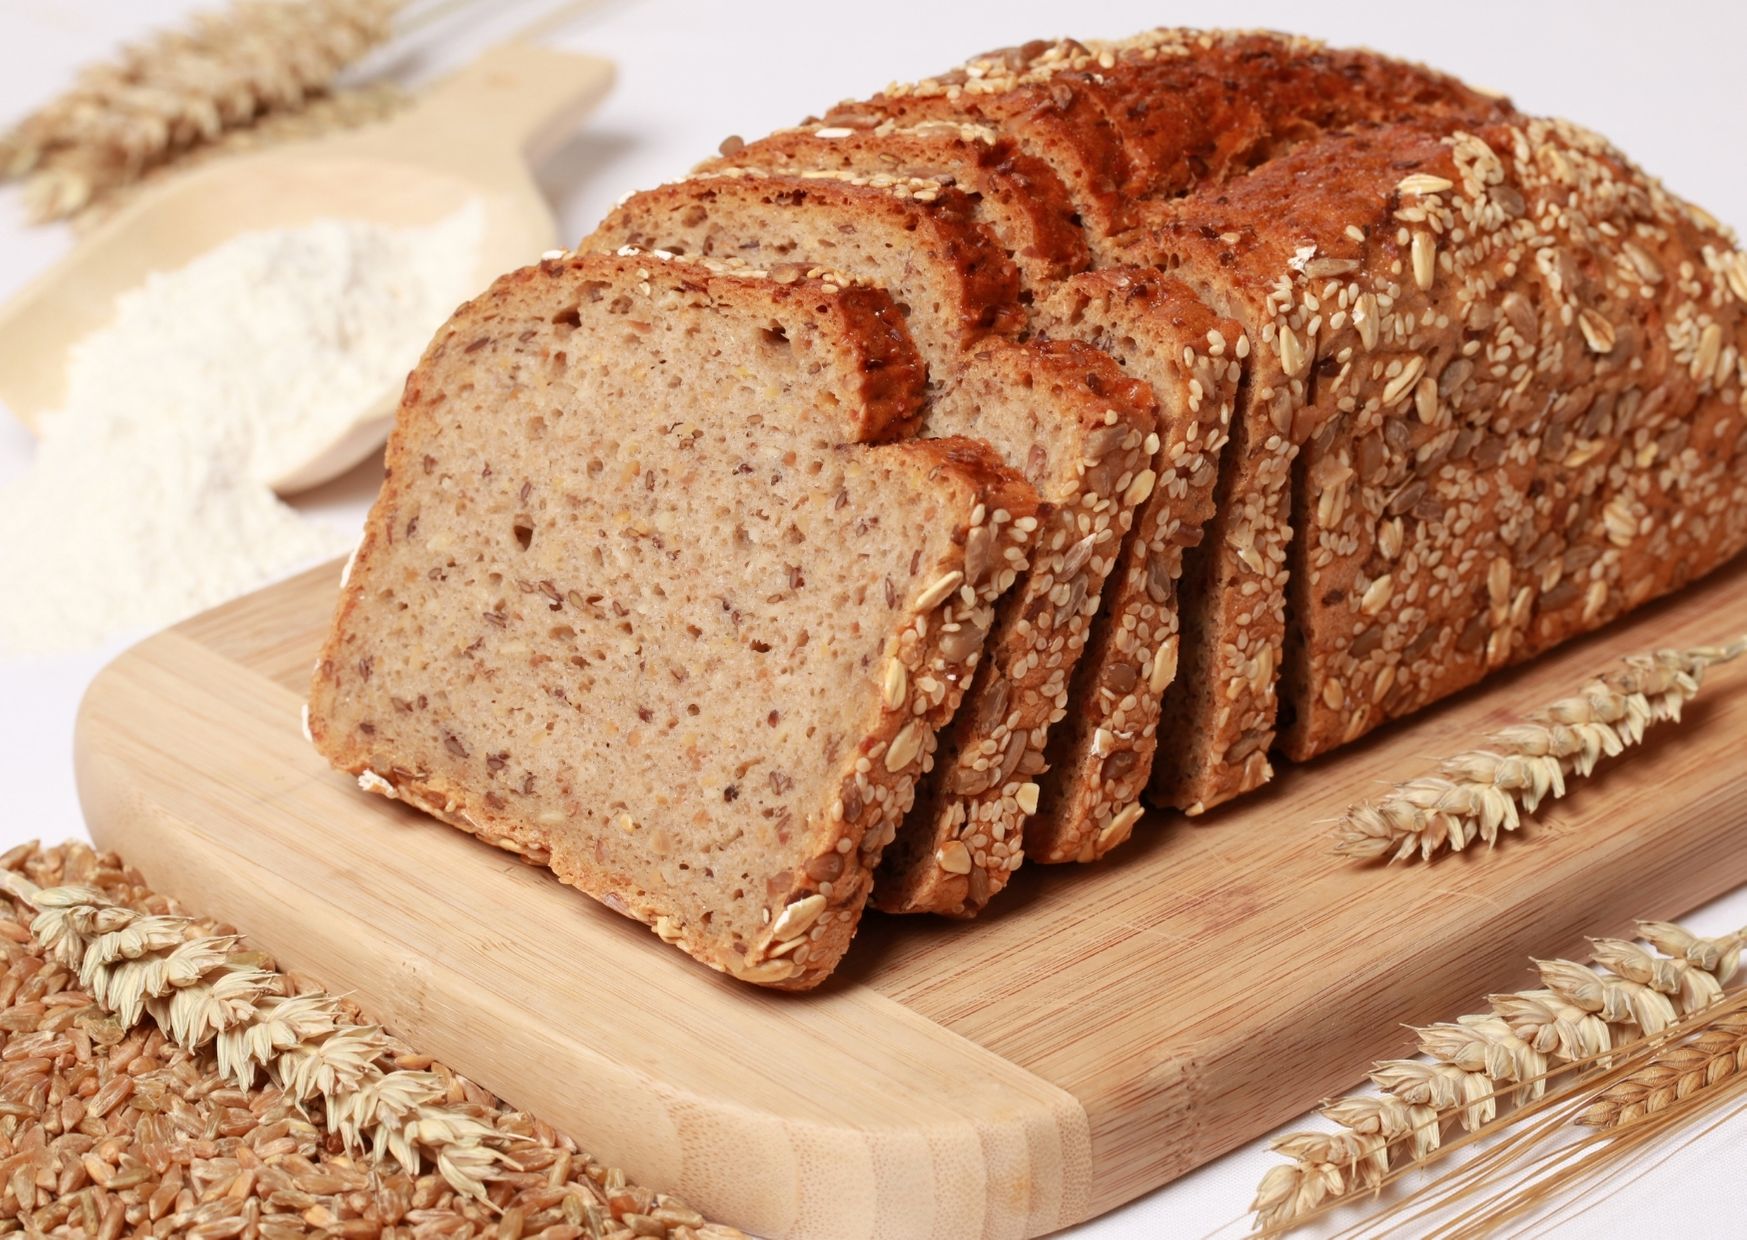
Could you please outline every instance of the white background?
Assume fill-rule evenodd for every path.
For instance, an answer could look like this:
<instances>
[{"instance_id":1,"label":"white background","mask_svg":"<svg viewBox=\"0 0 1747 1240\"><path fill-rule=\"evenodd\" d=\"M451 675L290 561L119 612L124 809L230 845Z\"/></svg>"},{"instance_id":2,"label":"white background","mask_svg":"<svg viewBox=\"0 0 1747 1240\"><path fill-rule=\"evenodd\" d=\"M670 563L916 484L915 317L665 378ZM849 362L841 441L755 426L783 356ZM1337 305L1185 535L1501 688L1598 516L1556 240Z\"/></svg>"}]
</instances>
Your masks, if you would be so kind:
<instances>
[{"instance_id":1,"label":"white background","mask_svg":"<svg viewBox=\"0 0 1747 1240\"><path fill-rule=\"evenodd\" d=\"M1510 3L1335 5L1158 0L1078 5L1022 0L987 5L938 0L847 3L678 0L607 0L587 7L547 42L604 53L619 62L622 81L610 100L540 174L570 240L581 237L620 193L679 175L729 133L756 135L847 97L941 69L976 51L1053 34L1118 36L1157 24L1264 26L1298 31L1427 61L1515 97L1526 109L1564 114L1605 133L1675 189L1737 226L1747 226L1747 86L1741 52L1747 44L1747 6L1725 3ZM0 660L0 849L34 836L51 840L84 834L69 765L72 720L83 685L120 643L106 651L27 662ZM1524 1224L1533 1235L1747 1236L1742 1167L1747 1164L1747 1120L1737 1119L1656 1167L1647 1155L1584 1214ZM0 0L0 123L12 119L65 84L72 70L124 38L191 8L184 0ZM1075 1233L1096 1240L1158 1236L1234 1235L1254 1184L1273 1159L1258 1142ZM415 83L553 10L552 1L443 0L447 12L371 63ZM15 193L0 191L0 298L52 264L71 242L66 230L23 227ZM356 522L375 484L367 467L311 499L310 507ZM0 484L27 466L30 439L12 420L0 416ZM1747 890L1688 919L1711 933L1747 923ZM1455 1013L1403 1013L1418 1024ZM1527 979L1500 977L1500 989Z\"/></svg>"}]
</instances>

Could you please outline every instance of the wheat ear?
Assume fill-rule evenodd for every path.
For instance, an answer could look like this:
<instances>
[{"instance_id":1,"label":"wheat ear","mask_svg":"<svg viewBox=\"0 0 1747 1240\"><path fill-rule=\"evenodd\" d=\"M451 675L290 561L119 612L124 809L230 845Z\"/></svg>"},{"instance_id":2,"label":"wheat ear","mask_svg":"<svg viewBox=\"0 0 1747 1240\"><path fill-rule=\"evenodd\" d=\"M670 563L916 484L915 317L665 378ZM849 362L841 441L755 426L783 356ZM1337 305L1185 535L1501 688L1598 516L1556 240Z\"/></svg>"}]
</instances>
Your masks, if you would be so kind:
<instances>
[{"instance_id":1,"label":"wheat ear","mask_svg":"<svg viewBox=\"0 0 1747 1240\"><path fill-rule=\"evenodd\" d=\"M1288 1133L1272 1143L1290 1161L1271 1167L1260 1182L1252 1207L1259 1229L1280 1230L1332 1199L1379 1186L1394 1169L1430 1158L1441 1148L1445 1131L1456 1124L1471 1132L1495 1121L1501 1102L1514 1106L1540 1097L1556 1064L1593 1065L1629 1037L1660 1035L1679 1017L1715 1005L1738 962L1743 933L1707 940L1670 924L1646 922L1639 928L1654 943L1675 945L1681 955L1665 959L1637 945L1609 939L1596 940L1596 962L1612 973L1561 960L1536 962L1544 988L1491 997L1491 1012L1417 1030L1422 1058L1380 1061L1369 1074L1382 1093L1349 1096L1323 1104L1319 1112L1346 1131ZM1706 974L1706 982L1693 981L1695 971Z\"/></svg>"},{"instance_id":2,"label":"wheat ear","mask_svg":"<svg viewBox=\"0 0 1747 1240\"><path fill-rule=\"evenodd\" d=\"M313 98L298 110L273 112L244 127L226 130L214 139L191 148L172 161L154 164L134 179L118 181L108 177L101 167L91 176L81 155L60 156L27 181L22 192L26 214L36 221L68 216L76 229L86 230L105 220L144 191L166 179L223 157L296 141L313 139L378 123L403 111L413 96L393 83L372 83L357 87L337 89Z\"/></svg>"},{"instance_id":3,"label":"wheat ear","mask_svg":"<svg viewBox=\"0 0 1747 1240\"><path fill-rule=\"evenodd\" d=\"M1685 1042L1660 1049L1646 1064L1626 1075L1601 1093L1576 1122L1598 1128L1613 1128L1632 1123L1656 1114L1704 1089L1716 1088L1735 1076L1747 1076L1747 1010L1726 1015Z\"/></svg>"},{"instance_id":4,"label":"wheat ear","mask_svg":"<svg viewBox=\"0 0 1747 1240\"><path fill-rule=\"evenodd\" d=\"M239 0L223 10L197 15L188 28L161 32L122 50L115 60L86 67L69 90L24 119L0 140L0 170L11 177L34 173L40 178L30 191L33 210L41 218L69 215L148 170L271 113L294 110L331 88L338 73L389 37L391 19L403 0Z\"/></svg>"},{"instance_id":5,"label":"wheat ear","mask_svg":"<svg viewBox=\"0 0 1747 1240\"><path fill-rule=\"evenodd\" d=\"M383 1061L402 1049L380 1027L352 1023L335 997L319 991L290 995L284 975L262 968L258 956L241 950L235 935L200 935L189 917L145 914L114 904L89 886L40 888L15 871L0 872L0 887L37 911L29 928L51 959L74 971L96 1003L129 1029L148 1014L174 1043L192 1052L213 1047L220 1073L246 1091L260 1071L302 1108L323 1105L327 1127L350 1148L392 1159L414 1176L428 1157L455 1191L483 1200L487 1185L510 1160L501 1148L503 1132L440 1103L447 1088L433 1072L383 1068Z\"/></svg>"},{"instance_id":6,"label":"wheat ear","mask_svg":"<svg viewBox=\"0 0 1747 1240\"><path fill-rule=\"evenodd\" d=\"M1533 813L1543 801L1564 796L1569 777L1589 775L1602 758L1616 756L1641 740L1648 725L1665 720L1679 721L1683 705L1699 692L1707 668L1747 652L1747 637L1722 646L1626 657L1622 666L1593 679L1575 695L1555 702L1526 721L1490 735L1481 747L1445 760L1435 773L1403 782L1378 801L1349 808L1339 823L1336 851L1358 861L1426 859L1445 851L1460 851L1477 841L1494 846L1502 833L1519 829L1524 812Z\"/></svg>"}]
</instances>

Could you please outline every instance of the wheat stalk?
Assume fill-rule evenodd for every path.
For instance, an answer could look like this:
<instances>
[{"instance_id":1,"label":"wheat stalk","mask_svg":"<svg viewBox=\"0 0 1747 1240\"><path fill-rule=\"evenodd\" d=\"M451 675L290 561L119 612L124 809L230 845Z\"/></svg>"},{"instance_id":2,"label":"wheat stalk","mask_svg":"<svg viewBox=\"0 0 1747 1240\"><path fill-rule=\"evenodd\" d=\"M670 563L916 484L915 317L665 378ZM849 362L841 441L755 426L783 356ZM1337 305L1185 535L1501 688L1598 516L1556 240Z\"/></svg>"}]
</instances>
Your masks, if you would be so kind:
<instances>
[{"instance_id":1,"label":"wheat stalk","mask_svg":"<svg viewBox=\"0 0 1747 1240\"><path fill-rule=\"evenodd\" d=\"M187 29L163 31L124 49L114 61L87 66L69 90L31 114L0 139L0 171L11 177L37 173L30 195L33 210L41 219L72 214L151 169L272 113L298 110L331 88L338 73L389 37L391 18L404 0L237 0L226 9L197 15Z\"/></svg>"},{"instance_id":2,"label":"wheat stalk","mask_svg":"<svg viewBox=\"0 0 1747 1240\"><path fill-rule=\"evenodd\" d=\"M1458 1124L1472 1134L1497 1122L1501 1102L1513 1107L1543 1098L1549 1077L1559 1071L1605 1069L1612 1051L1634 1038L1656 1039L1676 1028L1681 1016L1691 1017L1723 1001L1723 985L1734 974L1747 931L1706 939L1667 923L1643 922L1638 931L1659 949L1671 947L1680 954L1664 958L1634 943L1611 939L1595 940L1596 969L1565 960L1535 961L1544 988L1490 997L1491 1014L1469 1016L1417 1030L1420 1058L1377 1062L1369 1076L1383 1093L1350 1096L1323 1104L1320 1113L1346 1131L1288 1133L1271 1144L1290 1161L1271 1167L1260 1182L1252 1207L1259 1228L1280 1231L1344 1195L1379 1187L1395 1173L1434 1157L1444 1145L1445 1131ZM1689 1057L1668 1064L1690 1075L1694 1065ZM1707 1058L1722 1056L1721 1043L1705 1043ZM1651 1087L1666 1087L1665 1072Z\"/></svg>"},{"instance_id":3,"label":"wheat stalk","mask_svg":"<svg viewBox=\"0 0 1747 1240\"><path fill-rule=\"evenodd\" d=\"M1444 851L1461 851L1478 840L1492 847L1503 833L1519 829L1524 813L1533 813L1544 801L1565 796L1568 778L1588 776L1600 761L1640 742L1648 725L1665 720L1679 721L1684 704L1698 693L1708 668L1747 652L1747 637L1724 646L1662 651L1622 659L1624 666L1595 677L1575 695L1557 701L1527 720L1490 735L1478 748L1445 760L1436 772L1399 784L1379 801L1349 808L1339 823L1336 851L1358 861L1426 859Z\"/></svg>"},{"instance_id":4,"label":"wheat stalk","mask_svg":"<svg viewBox=\"0 0 1747 1240\"><path fill-rule=\"evenodd\" d=\"M290 993L285 976L261 967L259 956L241 950L235 935L202 935L189 917L145 914L113 903L93 888L70 885L42 889L17 872L0 872L0 887L37 911L29 927L49 958L73 971L96 1003L129 1029L148 1014L174 1043L190 1051L213 1047L220 1074L247 1091L261 1072L306 1111L320 1102L329 1131L338 1134L349 1150L362 1149L393 1161L415 1176L427 1157L456 1191L483 1200L487 1183L512 1162L500 1147L504 1133L442 1103L448 1088L435 1073L383 1067L383 1062L406 1051L377 1026L357 1024L348 1019L337 997L321 992Z\"/></svg>"},{"instance_id":5,"label":"wheat stalk","mask_svg":"<svg viewBox=\"0 0 1747 1240\"><path fill-rule=\"evenodd\" d=\"M313 139L383 121L403 111L413 96L393 83L374 83L352 88L340 88L315 97L299 110L268 113L248 126L227 130L212 140L189 149L172 161L153 165L136 178L119 182L95 180L88 176L77 153L55 159L27 180L23 193L26 212L36 222L68 216L76 229L88 229L108 218L138 194L172 176L209 163L216 158L295 141Z\"/></svg>"}]
</instances>

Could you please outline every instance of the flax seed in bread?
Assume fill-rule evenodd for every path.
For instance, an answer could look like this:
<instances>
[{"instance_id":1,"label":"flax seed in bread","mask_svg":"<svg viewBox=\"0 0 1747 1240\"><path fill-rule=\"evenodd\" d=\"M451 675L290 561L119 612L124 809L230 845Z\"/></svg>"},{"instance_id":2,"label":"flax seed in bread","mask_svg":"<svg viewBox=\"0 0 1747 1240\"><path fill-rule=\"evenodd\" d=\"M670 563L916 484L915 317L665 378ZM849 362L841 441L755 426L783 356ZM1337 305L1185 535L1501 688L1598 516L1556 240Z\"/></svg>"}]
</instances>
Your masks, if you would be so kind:
<instances>
[{"instance_id":1,"label":"flax seed in bread","mask_svg":"<svg viewBox=\"0 0 1747 1240\"><path fill-rule=\"evenodd\" d=\"M754 983L806 989L829 973L852 937L877 862L975 665L996 597L1020 572L1035 492L979 445L961 440L868 444L907 431L923 391L920 363L886 294L836 279L773 280L632 254L553 259L512 274L456 313L410 378L389 451L389 477L373 511L312 688L310 726L321 751L363 783L534 860L712 966Z\"/></svg>"}]
</instances>

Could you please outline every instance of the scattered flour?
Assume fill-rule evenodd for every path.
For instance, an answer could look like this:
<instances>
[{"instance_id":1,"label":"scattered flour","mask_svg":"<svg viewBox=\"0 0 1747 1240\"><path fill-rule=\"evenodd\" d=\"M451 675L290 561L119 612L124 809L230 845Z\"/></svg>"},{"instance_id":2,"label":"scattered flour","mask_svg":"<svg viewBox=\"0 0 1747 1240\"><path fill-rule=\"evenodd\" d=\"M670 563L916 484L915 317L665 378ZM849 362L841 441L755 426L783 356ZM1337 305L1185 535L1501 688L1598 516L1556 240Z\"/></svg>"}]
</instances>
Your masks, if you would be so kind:
<instances>
[{"instance_id":1,"label":"scattered flour","mask_svg":"<svg viewBox=\"0 0 1747 1240\"><path fill-rule=\"evenodd\" d=\"M401 231L359 221L323 220L301 229L245 233L174 272L160 273L117 300L115 320L78 343L70 355L66 407L41 421L41 438L30 471L0 494L0 651L31 652L87 646L117 633L168 623L346 548L356 533L306 519L274 497L269 481L397 387L437 327L468 292L484 218L476 202L430 228Z\"/></svg>"}]
</instances>

